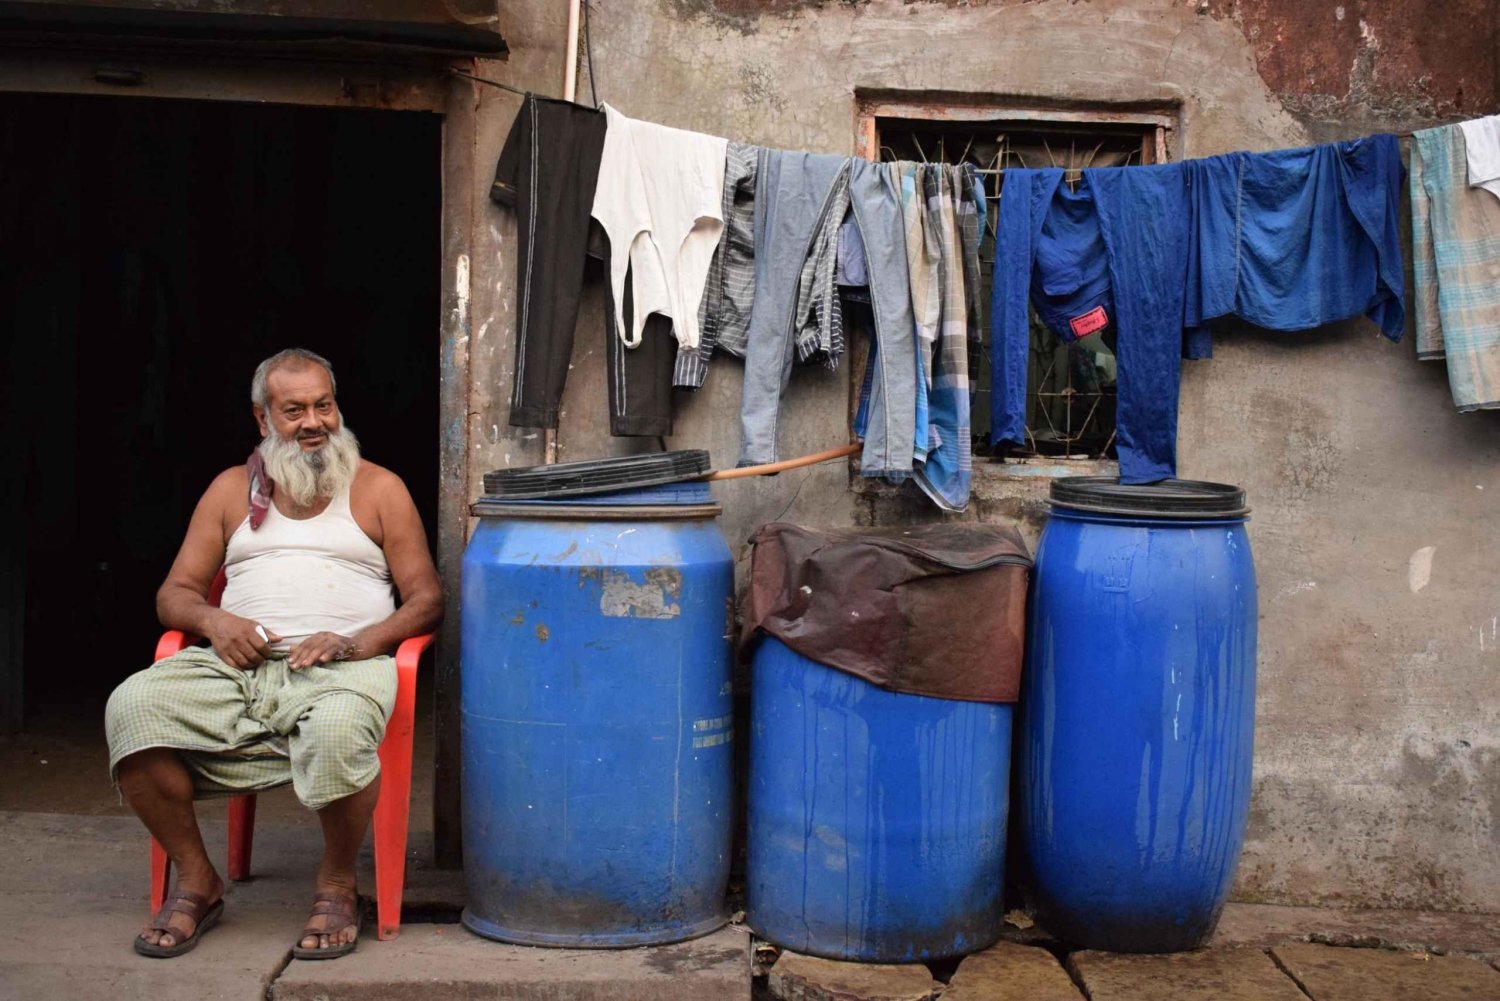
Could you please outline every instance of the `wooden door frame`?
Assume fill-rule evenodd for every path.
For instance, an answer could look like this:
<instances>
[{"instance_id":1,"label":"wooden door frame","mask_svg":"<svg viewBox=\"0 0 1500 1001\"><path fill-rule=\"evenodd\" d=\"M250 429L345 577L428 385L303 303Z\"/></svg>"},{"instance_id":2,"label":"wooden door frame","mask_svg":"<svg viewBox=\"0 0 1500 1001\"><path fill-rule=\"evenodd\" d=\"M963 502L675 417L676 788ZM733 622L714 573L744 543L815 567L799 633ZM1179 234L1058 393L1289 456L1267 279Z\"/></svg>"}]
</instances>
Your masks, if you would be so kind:
<instances>
[{"instance_id":1,"label":"wooden door frame","mask_svg":"<svg viewBox=\"0 0 1500 1001\"><path fill-rule=\"evenodd\" d=\"M439 318L440 382L438 444L440 451L436 560L445 585L445 617L435 655L435 724L434 837L437 864L455 866L460 859L458 683L459 574L468 525L469 484L468 453L470 262L474 242L477 96L472 83L450 76L449 66L472 69L472 60L425 59L416 63L367 62L136 49L128 46L68 51L9 48L0 40L0 92L43 93L181 99L426 112L443 116L441 147L441 314ZM20 706L8 704L12 688L19 694L22 665L18 657L14 679L0 675L0 731L20 724Z\"/></svg>"}]
</instances>

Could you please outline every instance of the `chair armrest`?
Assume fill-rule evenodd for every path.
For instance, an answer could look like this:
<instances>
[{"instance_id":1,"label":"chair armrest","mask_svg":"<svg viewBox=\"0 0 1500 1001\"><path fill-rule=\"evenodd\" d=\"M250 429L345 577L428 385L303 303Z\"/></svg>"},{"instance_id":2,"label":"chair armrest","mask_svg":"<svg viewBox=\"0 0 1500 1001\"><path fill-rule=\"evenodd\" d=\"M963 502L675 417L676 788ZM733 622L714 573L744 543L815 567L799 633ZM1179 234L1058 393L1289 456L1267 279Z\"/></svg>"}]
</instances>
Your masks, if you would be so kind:
<instances>
[{"instance_id":1,"label":"chair armrest","mask_svg":"<svg viewBox=\"0 0 1500 1001\"><path fill-rule=\"evenodd\" d=\"M153 663L174 655L186 648L202 641L203 637L181 630L169 630L162 635L157 645ZM227 580L226 570L221 566L211 583L207 600L210 605L218 608Z\"/></svg>"},{"instance_id":2,"label":"chair armrest","mask_svg":"<svg viewBox=\"0 0 1500 1001\"><path fill-rule=\"evenodd\" d=\"M425 634L404 640L396 652L396 662L398 670L415 670L423 653L435 642L435 634ZM174 655L189 646L196 644L202 638L181 630L169 630L162 635L156 647L154 662Z\"/></svg>"},{"instance_id":3,"label":"chair armrest","mask_svg":"<svg viewBox=\"0 0 1500 1001\"><path fill-rule=\"evenodd\" d=\"M201 638L181 630L168 630L162 636L157 645L153 663L174 655L187 647L196 644Z\"/></svg>"},{"instance_id":4,"label":"chair armrest","mask_svg":"<svg viewBox=\"0 0 1500 1001\"><path fill-rule=\"evenodd\" d=\"M400 644L395 656L398 672L416 670L422 654L435 642L435 635L430 633L409 638Z\"/></svg>"}]
</instances>

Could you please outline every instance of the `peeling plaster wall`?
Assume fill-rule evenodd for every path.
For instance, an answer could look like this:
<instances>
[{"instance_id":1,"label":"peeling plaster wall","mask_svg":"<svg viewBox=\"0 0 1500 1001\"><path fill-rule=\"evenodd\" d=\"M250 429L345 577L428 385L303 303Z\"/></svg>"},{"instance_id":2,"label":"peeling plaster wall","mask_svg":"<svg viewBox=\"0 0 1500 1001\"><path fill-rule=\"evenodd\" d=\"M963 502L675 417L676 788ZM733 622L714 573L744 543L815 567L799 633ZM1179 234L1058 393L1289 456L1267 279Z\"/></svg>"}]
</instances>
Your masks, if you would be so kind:
<instances>
[{"instance_id":1,"label":"peeling plaster wall","mask_svg":"<svg viewBox=\"0 0 1500 1001\"><path fill-rule=\"evenodd\" d=\"M1262 610L1256 768L1252 820L1236 892L1241 899L1278 902L1500 910L1500 493L1500 413L1454 414L1441 365L1417 364L1410 341L1392 346L1362 320L1300 335L1235 330L1219 339L1215 360L1186 365L1181 406L1180 474L1243 484L1251 497ZM1496 110L1493 4L1473 0L1453 4L1299 3L1295 0L903 2L899 0L600 0L592 24L598 94L631 115L765 144L852 154L857 88L939 91L1033 101L1180 103L1173 158L1298 145L1381 129L1404 129ZM540 433L506 426L513 358L514 227L511 215L486 203L488 176L476 176L472 287L471 473L540 461ZM776 517L815 523L889 523L938 517L913 491L851 489L846 467L838 464L716 486L727 537L737 546L757 524ZM601 284L586 288L561 432L562 458L573 460L655 447L606 436ZM511 59L480 66L488 76L556 95L563 79L564 4L517 0L500 8ZM798 371L784 407L783 455L811 452L844 441L851 386L844 372ZM708 448L719 466L732 464L738 445L739 364L718 359L702 392L682 397L671 448ZM1016 518L1033 538L1043 522L1046 478L980 475L970 518ZM520 101L501 91L478 87L478 162L492 165Z\"/></svg>"},{"instance_id":2,"label":"peeling plaster wall","mask_svg":"<svg viewBox=\"0 0 1500 1001\"><path fill-rule=\"evenodd\" d=\"M1383 123L1387 129L1399 122L1423 125L1432 117L1470 117L1494 112L1496 57L1494 28L1495 6L1491 0L1397 3L1368 0L1299 3L1295 0L1237 0L1212 4L1212 16L1234 18L1250 41L1261 76L1291 111L1315 122L1337 126L1360 120Z\"/></svg>"}]
</instances>

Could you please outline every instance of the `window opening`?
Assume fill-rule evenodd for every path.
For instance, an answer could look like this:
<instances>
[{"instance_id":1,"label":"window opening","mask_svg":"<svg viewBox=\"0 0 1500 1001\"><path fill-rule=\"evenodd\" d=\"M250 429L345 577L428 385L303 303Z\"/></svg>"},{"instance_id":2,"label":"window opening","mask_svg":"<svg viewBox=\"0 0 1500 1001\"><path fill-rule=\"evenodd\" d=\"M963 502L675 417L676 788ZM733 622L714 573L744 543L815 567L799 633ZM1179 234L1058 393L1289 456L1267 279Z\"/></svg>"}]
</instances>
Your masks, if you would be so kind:
<instances>
[{"instance_id":1,"label":"window opening","mask_svg":"<svg viewBox=\"0 0 1500 1001\"><path fill-rule=\"evenodd\" d=\"M1116 368L1113 330L1096 332L1070 343L1058 338L1031 308L1025 445L990 446L990 296L995 255L995 234L1006 169L1014 167L1063 167L1065 182L1076 188L1083 169L1158 162L1164 158L1164 132L1158 116L1143 115L1138 122L1088 121L1049 121L1005 116L1000 110L983 120L956 120L876 115L862 123L878 148L878 159L974 164L985 182L989 207L980 248L984 342L970 351L973 447L976 461L1045 457L1057 459L1115 459Z\"/></svg>"}]
</instances>

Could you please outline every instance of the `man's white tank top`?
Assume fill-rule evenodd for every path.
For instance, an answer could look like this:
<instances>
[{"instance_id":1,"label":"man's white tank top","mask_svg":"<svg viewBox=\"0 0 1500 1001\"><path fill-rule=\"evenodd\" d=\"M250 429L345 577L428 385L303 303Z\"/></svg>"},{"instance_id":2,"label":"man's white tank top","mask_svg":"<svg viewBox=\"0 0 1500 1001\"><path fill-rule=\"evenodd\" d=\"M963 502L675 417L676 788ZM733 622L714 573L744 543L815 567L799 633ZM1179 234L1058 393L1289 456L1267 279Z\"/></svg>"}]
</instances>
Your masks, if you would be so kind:
<instances>
[{"instance_id":1,"label":"man's white tank top","mask_svg":"<svg viewBox=\"0 0 1500 1001\"><path fill-rule=\"evenodd\" d=\"M220 605L225 610L259 623L282 640L271 647L284 653L314 633L328 631L348 636L389 617L395 610L393 582L383 550L366 535L351 514L348 489L343 491L317 516L303 520L287 518L272 503L259 529L251 531L248 518L238 526L227 544L225 566L227 582Z\"/></svg>"}]
</instances>

